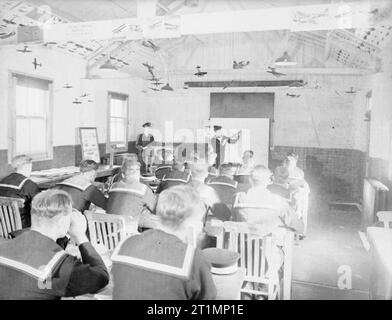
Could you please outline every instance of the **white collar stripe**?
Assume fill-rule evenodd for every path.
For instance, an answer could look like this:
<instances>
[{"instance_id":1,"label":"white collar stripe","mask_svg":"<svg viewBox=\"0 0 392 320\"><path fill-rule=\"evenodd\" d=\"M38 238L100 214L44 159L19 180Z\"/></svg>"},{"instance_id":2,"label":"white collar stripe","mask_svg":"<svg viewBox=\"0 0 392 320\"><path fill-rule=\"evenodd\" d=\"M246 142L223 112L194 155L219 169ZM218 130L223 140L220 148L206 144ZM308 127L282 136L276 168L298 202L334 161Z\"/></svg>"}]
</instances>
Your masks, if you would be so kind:
<instances>
[{"instance_id":1,"label":"white collar stripe","mask_svg":"<svg viewBox=\"0 0 392 320\"><path fill-rule=\"evenodd\" d=\"M209 182L208 185L222 185L231 187L235 189L236 187L237 189L237 183L233 184L235 185L231 184L222 182L217 182L213 181L215 182Z\"/></svg>"},{"instance_id":2,"label":"white collar stripe","mask_svg":"<svg viewBox=\"0 0 392 320\"><path fill-rule=\"evenodd\" d=\"M193 262L194 252L194 248L188 244L186 251L183 264L181 268L167 265L147 260L118 254L119 250L121 246L119 245L114 252L111 258L112 261L150 270L156 272L184 278L189 278L191 269Z\"/></svg>"},{"instance_id":3,"label":"white collar stripe","mask_svg":"<svg viewBox=\"0 0 392 320\"><path fill-rule=\"evenodd\" d=\"M77 189L81 191L85 191L91 184L86 184L88 185L82 186L78 185L67 182L63 182L56 184L58 185L62 185L72 187Z\"/></svg>"},{"instance_id":4,"label":"white collar stripe","mask_svg":"<svg viewBox=\"0 0 392 320\"><path fill-rule=\"evenodd\" d=\"M67 253L63 250L56 253L53 257L41 271L41 269L37 269L21 262L10 259L0 256L0 264L5 265L17 270L24 272L37 278L40 280L46 280L51 274L54 268L57 264Z\"/></svg>"},{"instance_id":5,"label":"white collar stripe","mask_svg":"<svg viewBox=\"0 0 392 320\"><path fill-rule=\"evenodd\" d=\"M132 189L126 188L119 188L115 187L110 189L109 193L116 192L121 192L133 194L144 195L146 191L147 186L145 185L143 185L143 190Z\"/></svg>"},{"instance_id":6,"label":"white collar stripe","mask_svg":"<svg viewBox=\"0 0 392 320\"><path fill-rule=\"evenodd\" d=\"M23 186L28 179L29 181L29 178L24 178L26 179L22 180L18 186L7 184L0 184L0 187L4 187L9 188L16 189L20 190Z\"/></svg>"}]
</instances>

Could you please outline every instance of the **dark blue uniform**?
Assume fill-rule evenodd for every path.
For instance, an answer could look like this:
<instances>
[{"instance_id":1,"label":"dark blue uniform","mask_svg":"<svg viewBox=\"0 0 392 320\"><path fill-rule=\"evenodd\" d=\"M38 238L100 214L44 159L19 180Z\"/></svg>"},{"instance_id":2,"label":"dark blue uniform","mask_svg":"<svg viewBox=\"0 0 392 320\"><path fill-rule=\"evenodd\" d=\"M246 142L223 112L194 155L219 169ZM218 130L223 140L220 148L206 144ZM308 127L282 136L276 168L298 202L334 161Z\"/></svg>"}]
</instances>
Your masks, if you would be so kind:
<instances>
[{"instance_id":1,"label":"dark blue uniform","mask_svg":"<svg viewBox=\"0 0 392 320\"><path fill-rule=\"evenodd\" d=\"M31 202L33 198L36 194L40 192L40 188L33 181L26 177L18 173L12 173L0 181L0 196L7 197L21 198L25 200L24 208L20 209L22 225L23 229L24 228L30 227L31 223L30 213L31 207Z\"/></svg>"},{"instance_id":2,"label":"dark blue uniform","mask_svg":"<svg viewBox=\"0 0 392 320\"><path fill-rule=\"evenodd\" d=\"M9 299L30 299L51 300L91 293L95 293L107 285L109 281L109 274L102 260L90 243L84 243L79 246L82 261L68 254L53 240L36 231L26 231L14 239L0 244L0 300Z\"/></svg>"},{"instance_id":3,"label":"dark blue uniform","mask_svg":"<svg viewBox=\"0 0 392 320\"><path fill-rule=\"evenodd\" d=\"M138 300L142 299L161 300L191 300L212 299L216 298L216 288L211 276L210 265L199 250L183 242L175 236L159 230L153 229L130 237L116 248L111 258L113 262L112 270L114 286L113 299Z\"/></svg>"}]
</instances>

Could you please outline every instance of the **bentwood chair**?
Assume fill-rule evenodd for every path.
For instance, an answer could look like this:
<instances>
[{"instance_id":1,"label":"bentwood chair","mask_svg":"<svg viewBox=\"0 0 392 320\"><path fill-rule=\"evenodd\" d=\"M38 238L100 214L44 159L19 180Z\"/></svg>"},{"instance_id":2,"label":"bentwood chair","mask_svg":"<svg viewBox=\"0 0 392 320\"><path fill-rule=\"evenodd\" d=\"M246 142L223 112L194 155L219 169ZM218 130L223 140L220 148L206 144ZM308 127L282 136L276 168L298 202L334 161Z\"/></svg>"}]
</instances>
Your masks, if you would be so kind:
<instances>
[{"instance_id":1,"label":"bentwood chair","mask_svg":"<svg viewBox=\"0 0 392 320\"><path fill-rule=\"evenodd\" d=\"M24 205L24 201L23 199L4 197L0 197L0 237L5 238L10 238L10 233L18 230L22 229L21 215L20 214L19 208L22 208Z\"/></svg>"},{"instance_id":2,"label":"bentwood chair","mask_svg":"<svg viewBox=\"0 0 392 320\"><path fill-rule=\"evenodd\" d=\"M93 245L103 245L110 251L114 250L117 245L127 236L126 228L127 223L125 217L118 215L105 214L101 213L97 213L89 211L85 211L84 214L86 216L90 240Z\"/></svg>"}]
</instances>

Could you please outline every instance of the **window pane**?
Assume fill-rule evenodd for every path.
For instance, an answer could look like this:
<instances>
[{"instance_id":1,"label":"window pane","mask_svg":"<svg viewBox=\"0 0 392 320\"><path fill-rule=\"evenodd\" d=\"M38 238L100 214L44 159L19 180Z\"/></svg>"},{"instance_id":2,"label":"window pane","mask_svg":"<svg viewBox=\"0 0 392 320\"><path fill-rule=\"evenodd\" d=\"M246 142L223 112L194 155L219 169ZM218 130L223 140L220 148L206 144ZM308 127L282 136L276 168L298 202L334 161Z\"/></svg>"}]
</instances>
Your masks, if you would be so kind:
<instances>
[{"instance_id":1,"label":"window pane","mask_svg":"<svg viewBox=\"0 0 392 320\"><path fill-rule=\"evenodd\" d=\"M46 138L47 134L46 129L46 121L39 119L16 119L16 153L18 154L25 153L30 154L41 153L46 153Z\"/></svg>"},{"instance_id":2,"label":"window pane","mask_svg":"<svg viewBox=\"0 0 392 320\"><path fill-rule=\"evenodd\" d=\"M111 121L110 126L111 124L110 138L111 142L125 142L126 140L126 126L123 119L111 118Z\"/></svg>"},{"instance_id":3,"label":"window pane","mask_svg":"<svg viewBox=\"0 0 392 320\"><path fill-rule=\"evenodd\" d=\"M122 100L115 99L111 99L111 116L120 117L126 117L126 102Z\"/></svg>"},{"instance_id":4,"label":"window pane","mask_svg":"<svg viewBox=\"0 0 392 320\"><path fill-rule=\"evenodd\" d=\"M16 86L16 115L25 116L35 116L46 117L46 112L48 101L48 91L35 88L29 88L22 86Z\"/></svg>"}]
</instances>

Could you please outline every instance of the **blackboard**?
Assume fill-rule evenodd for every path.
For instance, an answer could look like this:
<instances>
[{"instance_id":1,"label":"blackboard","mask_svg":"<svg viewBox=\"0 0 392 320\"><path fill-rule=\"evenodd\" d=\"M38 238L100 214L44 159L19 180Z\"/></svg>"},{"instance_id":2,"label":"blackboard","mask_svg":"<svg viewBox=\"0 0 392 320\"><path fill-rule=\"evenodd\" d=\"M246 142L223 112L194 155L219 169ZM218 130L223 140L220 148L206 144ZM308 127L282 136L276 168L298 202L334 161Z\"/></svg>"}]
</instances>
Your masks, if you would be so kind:
<instances>
[{"instance_id":1,"label":"blackboard","mask_svg":"<svg viewBox=\"0 0 392 320\"><path fill-rule=\"evenodd\" d=\"M210 118L265 118L274 119L274 100L275 96L274 93L250 93L243 92L239 93L211 93L210 100Z\"/></svg>"}]
</instances>

